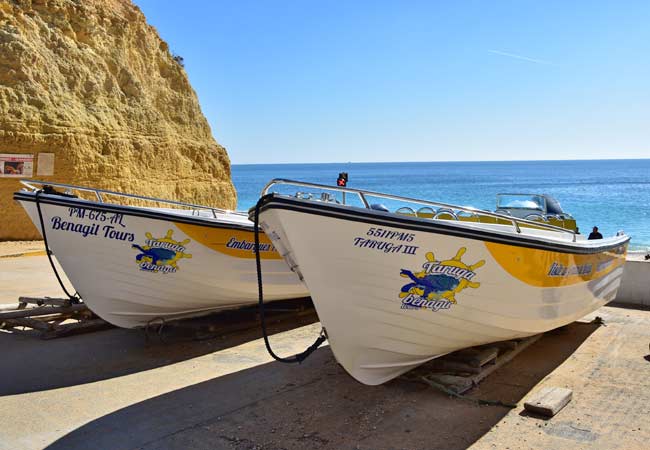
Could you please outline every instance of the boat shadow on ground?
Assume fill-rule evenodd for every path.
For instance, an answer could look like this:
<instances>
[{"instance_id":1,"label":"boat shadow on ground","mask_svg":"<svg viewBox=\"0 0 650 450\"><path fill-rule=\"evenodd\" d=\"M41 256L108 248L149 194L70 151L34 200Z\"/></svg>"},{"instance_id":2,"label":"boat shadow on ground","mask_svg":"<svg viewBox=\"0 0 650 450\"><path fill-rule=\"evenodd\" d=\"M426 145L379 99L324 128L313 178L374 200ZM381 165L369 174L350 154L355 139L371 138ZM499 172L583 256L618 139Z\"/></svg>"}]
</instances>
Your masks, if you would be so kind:
<instances>
[{"instance_id":1,"label":"boat shadow on ground","mask_svg":"<svg viewBox=\"0 0 650 450\"><path fill-rule=\"evenodd\" d=\"M50 445L48 449L126 448L295 449L313 448L324 449L465 449L486 433L505 416L509 409L501 406L479 406L476 402L452 398L423 384L412 382L402 377L380 386L364 386L349 377L335 361L329 348L321 348L299 367L272 362L216 378L167 393L113 412L77 428ZM540 381L562 363L600 326L596 323L577 322L547 334L485 380L469 394L469 398L499 400L508 403L517 403Z\"/></svg>"},{"instance_id":2,"label":"boat shadow on ground","mask_svg":"<svg viewBox=\"0 0 650 450\"><path fill-rule=\"evenodd\" d=\"M255 307L221 312L207 316L169 323L162 328L152 326L149 330L117 328L51 340L40 340L37 332L17 333L0 332L0 344L3 368L0 372L0 396L29 393L84 384L141 372L176 363L223 350L260 338L261 334ZM309 298L282 303L271 312L268 319L270 333L280 332L317 322L317 318Z\"/></svg>"}]
</instances>

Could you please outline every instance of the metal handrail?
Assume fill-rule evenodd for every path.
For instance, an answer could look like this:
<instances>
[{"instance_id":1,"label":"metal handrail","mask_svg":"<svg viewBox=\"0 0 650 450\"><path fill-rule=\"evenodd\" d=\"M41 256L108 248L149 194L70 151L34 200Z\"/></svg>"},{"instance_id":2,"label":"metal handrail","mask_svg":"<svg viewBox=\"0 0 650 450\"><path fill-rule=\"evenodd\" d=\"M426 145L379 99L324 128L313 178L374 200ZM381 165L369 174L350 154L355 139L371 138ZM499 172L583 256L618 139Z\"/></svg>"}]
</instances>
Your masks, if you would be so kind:
<instances>
[{"instance_id":1,"label":"metal handrail","mask_svg":"<svg viewBox=\"0 0 650 450\"><path fill-rule=\"evenodd\" d=\"M454 220L458 221L459 219L457 215L453 210L445 208L441 208L433 217L433 219L438 219L445 214L451 216L453 220Z\"/></svg>"},{"instance_id":2,"label":"metal handrail","mask_svg":"<svg viewBox=\"0 0 650 450\"><path fill-rule=\"evenodd\" d=\"M569 234L573 236L573 242L576 242L576 235L575 231L541 222L537 222L502 214L476 208L411 198L365 190L356 189L347 187L331 186L314 183L298 181L286 179L273 179L265 185L262 191L262 195L268 194L271 187L275 185L291 185L335 191L350 194L355 194L359 197L366 208L371 208L365 196L378 197L398 201L408 202L431 206L440 207L491 217L508 221L512 223L517 233L521 233L520 224L526 224L531 226Z\"/></svg>"},{"instance_id":3,"label":"metal handrail","mask_svg":"<svg viewBox=\"0 0 650 450\"><path fill-rule=\"evenodd\" d=\"M214 218L217 218L217 213L246 215L247 214L213 207L157 198L119 192L96 188L92 188L48 181L42 181L30 179L20 180L23 185L35 191L40 189L32 184L43 186L46 185L84 192L94 193L99 203L113 203L111 202L106 202L102 194L148 201L186 207L194 211L201 210L210 210Z\"/></svg>"}]
</instances>

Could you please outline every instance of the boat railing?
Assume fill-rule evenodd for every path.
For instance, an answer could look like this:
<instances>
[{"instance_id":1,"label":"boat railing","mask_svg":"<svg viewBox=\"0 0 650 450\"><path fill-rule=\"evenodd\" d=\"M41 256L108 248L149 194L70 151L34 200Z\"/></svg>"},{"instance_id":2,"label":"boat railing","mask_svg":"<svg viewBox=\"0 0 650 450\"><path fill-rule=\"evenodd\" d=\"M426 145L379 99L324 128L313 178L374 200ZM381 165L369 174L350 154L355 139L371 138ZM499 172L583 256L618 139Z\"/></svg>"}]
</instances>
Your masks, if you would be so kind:
<instances>
[{"instance_id":1,"label":"boat railing","mask_svg":"<svg viewBox=\"0 0 650 450\"><path fill-rule=\"evenodd\" d=\"M107 201L105 197L113 196L160 204L166 204L184 208L192 211L192 215L200 216L201 211L210 211L214 219L217 218L217 213L226 214L231 214L234 212L227 210L213 207L151 197L134 194L124 193L108 190L96 188L85 187L55 182L27 179L19 181L25 186L34 191L40 190L45 186L50 186L65 189L65 193L70 194L74 191L92 193L99 203L118 204L114 202Z\"/></svg>"},{"instance_id":2,"label":"boat railing","mask_svg":"<svg viewBox=\"0 0 650 450\"><path fill-rule=\"evenodd\" d=\"M522 233L522 224L530 228L543 229L572 235L572 241L576 242L576 235L575 231L546 223L519 218L509 215L497 213L472 207L456 205L382 193L346 187L334 186L284 179L273 179L262 189L262 195L268 194L274 186L284 185L338 192L342 193L342 204L346 204L346 194L356 196L366 209L372 209L367 197L375 197L389 200L416 204L433 209L431 217L418 216L416 211L408 207L411 210L402 214L429 218L433 220L437 220L446 215L455 220L459 220L459 213L468 214L474 217L490 217L498 221L500 220L510 222L517 233ZM328 195L328 200L332 197ZM296 193L303 194L303 199L305 193Z\"/></svg>"}]
</instances>

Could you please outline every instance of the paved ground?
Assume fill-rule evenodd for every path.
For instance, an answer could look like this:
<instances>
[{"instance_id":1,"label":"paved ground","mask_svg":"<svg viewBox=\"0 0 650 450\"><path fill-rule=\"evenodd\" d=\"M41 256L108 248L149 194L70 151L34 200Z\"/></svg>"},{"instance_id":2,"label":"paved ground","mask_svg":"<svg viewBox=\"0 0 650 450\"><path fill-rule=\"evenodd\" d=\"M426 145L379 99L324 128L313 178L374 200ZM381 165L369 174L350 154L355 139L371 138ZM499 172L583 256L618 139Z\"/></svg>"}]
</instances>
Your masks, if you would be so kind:
<instances>
[{"instance_id":1,"label":"paved ground","mask_svg":"<svg viewBox=\"0 0 650 450\"><path fill-rule=\"evenodd\" d=\"M5 257L14 257L18 255L21 255L37 253L44 254L45 247L43 241L2 241L0 244L0 258Z\"/></svg>"},{"instance_id":2,"label":"paved ground","mask_svg":"<svg viewBox=\"0 0 650 450\"><path fill-rule=\"evenodd\" d=\"M45 296L65 298L65 295L59 286L49 264L47 257L40 253L34 253L29 256L16 257L12 256L0 257L0 300L0 305L7 304L17 304L19 296L45 297ZM59 271L68 289L73 289L62 271Z\"/></svg>"},{"instance_id":3,"label":"paved ground","mask_svg":"<svg viewBox=\"0 0 650 450\"><path fill-rule=\"evenodd\" d=\"M650 259L650 249L649 249L645 251L640 251L628 252L627 256L626 257L627 260L640 261L644 261L648 259Z\"/></svg>"},{"instance_id":4,"label":"paved ground","mask_svg":"<svg viewBox=\"0 0 650 450\"><path fill-rule=\"evenodd\" d=\"M650 312L610 307L605 307L590 316L601 316L605 321L605 326L600 327L559 367L534 388L528 397L543 387L549 386L567 387L573 390L573 401L557 415L549 420L529 416L519 408L512 411L470 449L489 449L595 449L650 449Z\"/></svg>"},{"instance_id":5,"label":"paved ground","mask_svg":"<svg viewBox=\"0 0 650 450\"><path fill-rule=\"evenodd\" d=\"M650 435L648 416L650 405L650 354L650 312L608 307L595 313L605 318L605 325L579 321L543 337L471 392L472 397L519 403L517 408L483 406L449 397L422 384L401 379L373 388L356 382L339 367L327 346L322 348L300 366L288 366L271 360L256 330L198 340L173 330L146 339L143 331L115 329L45 342L33 336L0 332L0 449L190 449L518 449L647 448ZM574 400L554 418L546 421L523 413L523 398L544 386L564 386L574 390ZM273 347L281 354L293 354L309 345L318 332L318 324L285 321L274 328ZM48 267L37 257L0 259L0 272L6 281L21 276L19 271L2 264L12 260L37 282L21 284L20 295L34 295L32 288L49 286L43 279Z\"/></svg>"},{"instance_id":6,"label":"paved ground","mask_svg":"<svg viewBox=\"0 0 650 450\"><path fill-rule=\"evenodd\" d=\"M33 337L0 333L3 361L0 373L0 413L6 426L0 427L0 448L104 449L121 448L301 449L306 448L348 449L423 449L436 448L465 449L492 428L509 410L503 407L486 407L450 398L426 386L400 379L379 387L362 386L351 378L336 364L328 347L323 348L297 368L270 361L256 330L220 338L198 341L171 335L163 343L157 338L147 342L141 331L115 329L51 341L41 341ZM561 332L545 336L512 363L488 379L472 396L516 402L598 328L591 324L575 324ZM282 354L291 354L306 347L318 332L318 324L282 332L273 337L274 348Z\"/></svg>"}]
</instances>

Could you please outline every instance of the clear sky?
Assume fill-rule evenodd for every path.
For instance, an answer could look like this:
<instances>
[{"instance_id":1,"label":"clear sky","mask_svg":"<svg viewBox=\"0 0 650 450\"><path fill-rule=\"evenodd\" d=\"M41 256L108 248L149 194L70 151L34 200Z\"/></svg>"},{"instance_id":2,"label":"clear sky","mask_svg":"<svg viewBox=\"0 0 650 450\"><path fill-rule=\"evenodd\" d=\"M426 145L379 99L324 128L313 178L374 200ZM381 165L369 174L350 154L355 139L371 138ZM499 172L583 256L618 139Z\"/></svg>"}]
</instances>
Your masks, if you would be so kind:
<instances>
[{"instance_id":1,"label":"clear sky","mask_svg":"<svg viewBox=\"0 0 650 450\"><path fill-rule=\"evenodd\" d=\"M233 163L337 162L635 158L650 158L650 1L392 1L283 1L134 0L174 53L183 56L187 72L217 141L226 147Z\"/></svg>"}]
</instances>

